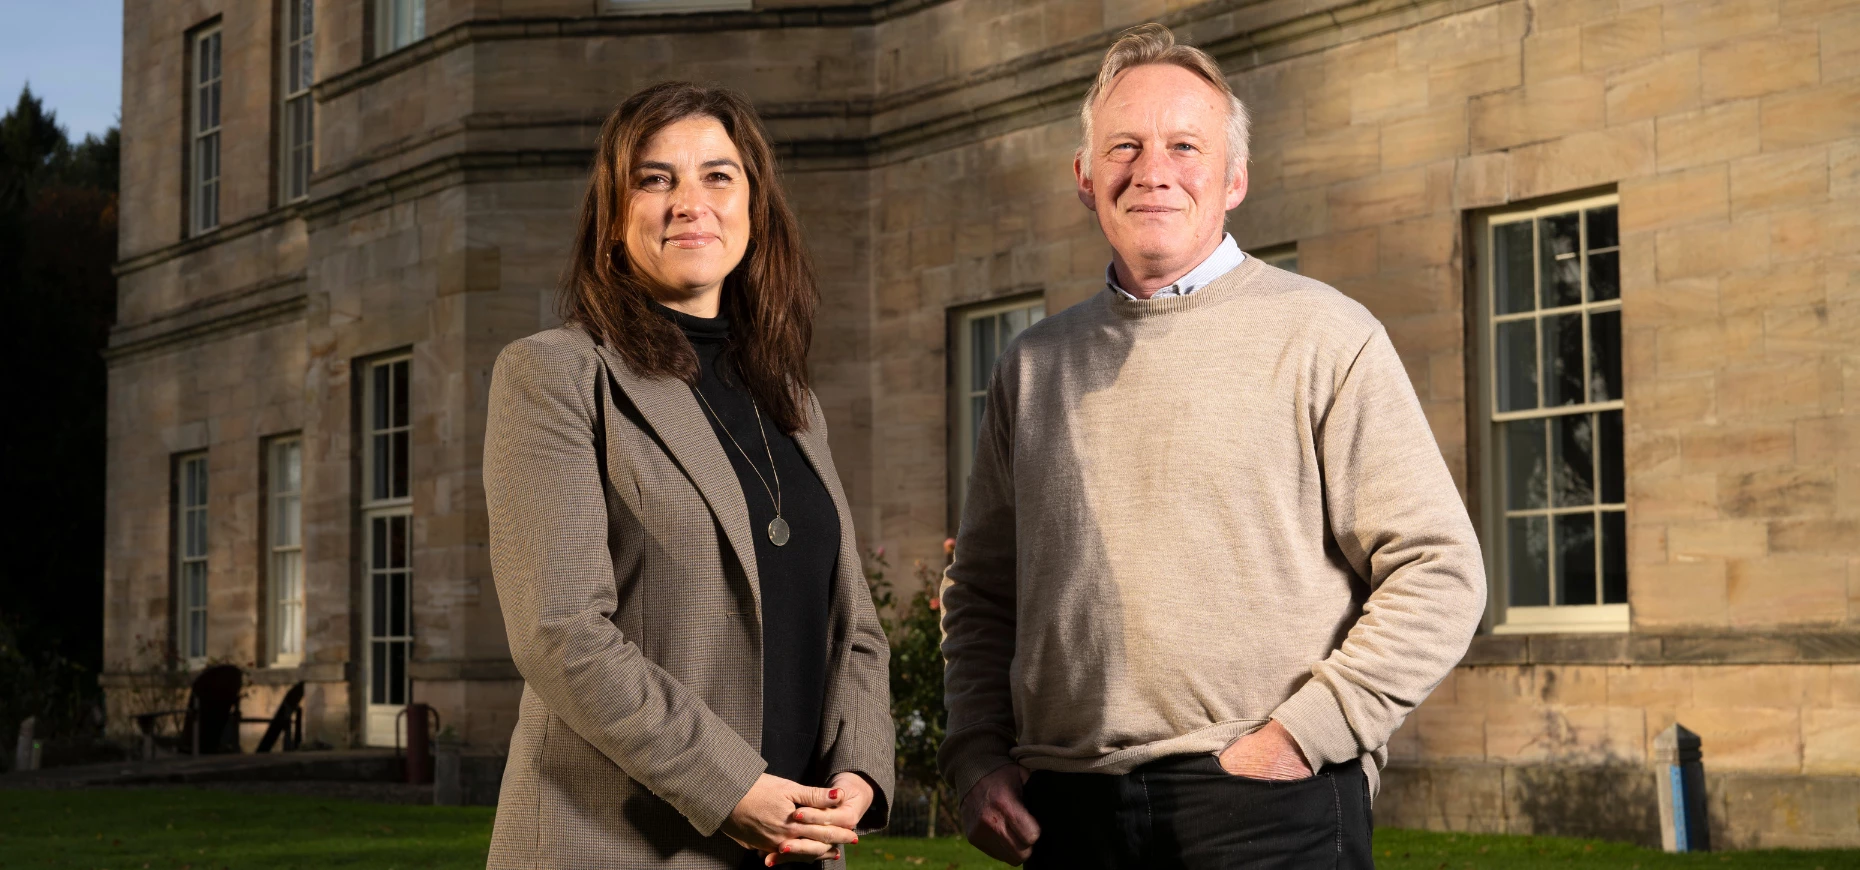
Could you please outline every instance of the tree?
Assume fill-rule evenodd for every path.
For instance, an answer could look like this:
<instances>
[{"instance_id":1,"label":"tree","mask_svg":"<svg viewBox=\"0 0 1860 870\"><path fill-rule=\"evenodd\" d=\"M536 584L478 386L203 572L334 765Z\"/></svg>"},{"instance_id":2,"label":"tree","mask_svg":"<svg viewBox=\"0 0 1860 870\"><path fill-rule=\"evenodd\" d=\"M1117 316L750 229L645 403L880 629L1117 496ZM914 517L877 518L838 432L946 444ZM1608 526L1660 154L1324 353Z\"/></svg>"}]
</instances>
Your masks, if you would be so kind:
<instances>
[{"instance_id":1,"label":"tree","mask_svg":"<svg viewBox=\"0 0 1860 870\"><path fill-rule=\"evenodd\" d=\"M27 88L0 122L0 317L7 375L0 382L0 436L5 461L0 461L0 490L14 499L16 521L0 525L0 546L9 556L0 562L0 724L10 729L24 715L40 715L39 734L58 736L88 727L101 661L103 539L107 369L102 356L114 320L117 198L120 138L117 128L73 145L50 111Z\"/></svg>"}]
</instances>

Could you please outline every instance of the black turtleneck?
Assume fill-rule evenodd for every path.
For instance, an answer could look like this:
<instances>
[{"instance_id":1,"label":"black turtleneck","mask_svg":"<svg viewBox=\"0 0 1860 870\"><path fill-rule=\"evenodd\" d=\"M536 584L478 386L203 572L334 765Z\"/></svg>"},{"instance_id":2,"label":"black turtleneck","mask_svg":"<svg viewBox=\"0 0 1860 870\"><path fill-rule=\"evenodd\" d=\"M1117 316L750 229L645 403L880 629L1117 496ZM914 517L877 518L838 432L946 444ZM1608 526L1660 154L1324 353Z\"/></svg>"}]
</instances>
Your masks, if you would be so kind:
<instances>
[{"instance_id":1,"label":"black turtleneck","mask_svg":"<svg viewBox=\"0 0 1860 870\"><path fill-rule=\"evenodd\" d=\"M828 661L829 605L841 537L840 519L827 489L794 440L753 404L729 355L730 328L728 318L698 318L654 303L655 310L674 321L692 343L699 361L700 375L697 388L708 403L698 402L737 475L748 510L763 610L763 719L761 751L770 774L811 785L824 785L823 777L831 772L812 769L811 761L819 736ZM769 464L771 452L780 484L781 514L793 531L785 546L773 545L766 530L777 513L769 492L777 485Z\"/></svg>"}]
</instances>

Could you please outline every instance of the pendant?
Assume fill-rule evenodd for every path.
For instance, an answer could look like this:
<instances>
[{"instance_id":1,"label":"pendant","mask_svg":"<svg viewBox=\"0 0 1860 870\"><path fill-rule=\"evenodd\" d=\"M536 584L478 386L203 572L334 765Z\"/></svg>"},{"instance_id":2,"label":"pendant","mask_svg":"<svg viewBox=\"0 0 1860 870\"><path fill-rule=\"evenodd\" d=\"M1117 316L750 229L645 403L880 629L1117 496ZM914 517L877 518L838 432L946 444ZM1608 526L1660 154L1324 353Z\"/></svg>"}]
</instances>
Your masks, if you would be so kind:
<instances>
[{"instance_id":1,"label":"pendant","mask_svg":"<svg viewBox=\"0 0 1860 870\"><path fill-rule=\"evenodd\" d=\"M780 546L786 545L790 538L790 528L787 522L782 518L778 516L770 522L768 529L768 535L773 544Z\"/></svg>"}]
</instances>

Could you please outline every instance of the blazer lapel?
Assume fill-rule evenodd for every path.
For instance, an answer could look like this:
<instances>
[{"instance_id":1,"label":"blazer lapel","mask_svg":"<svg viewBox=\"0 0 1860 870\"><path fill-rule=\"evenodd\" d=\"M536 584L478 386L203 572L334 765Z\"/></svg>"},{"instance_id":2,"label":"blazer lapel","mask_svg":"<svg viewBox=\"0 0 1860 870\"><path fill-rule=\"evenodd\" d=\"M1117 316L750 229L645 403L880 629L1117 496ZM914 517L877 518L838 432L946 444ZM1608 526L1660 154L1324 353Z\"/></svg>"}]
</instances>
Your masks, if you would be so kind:
<instances>
[{"instance_id":1,"label":"blazer lapel","mask_svg":"<svg viewBox=\"0 0 1860 870\"><path fill-rule=\"evenodd\" d=\"M759 579L747 507L735 471L689 386L677 378L641 378L622 359L605 346L595 345L613 382L627 395L699 491L719 523L745 571L756 610L754 625L759 628L762 618Z\"/></svg>"}]
</instances>

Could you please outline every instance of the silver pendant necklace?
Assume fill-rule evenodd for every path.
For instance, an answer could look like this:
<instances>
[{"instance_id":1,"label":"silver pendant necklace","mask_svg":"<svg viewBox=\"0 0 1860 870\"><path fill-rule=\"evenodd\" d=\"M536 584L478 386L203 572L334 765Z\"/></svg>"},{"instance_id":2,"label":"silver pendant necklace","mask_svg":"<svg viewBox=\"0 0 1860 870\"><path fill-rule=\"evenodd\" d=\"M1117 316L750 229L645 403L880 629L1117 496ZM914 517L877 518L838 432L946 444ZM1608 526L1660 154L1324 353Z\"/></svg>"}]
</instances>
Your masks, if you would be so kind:
<instances>
[{"instance_id":1,"label":"silver pendant necklace","mask_svg":"<svg viewBox=\"0 0 1860 870\"><path fill-rule=\"evenodd\" d=\"M783 546L791 539L790 525L782 518L782 505L779 473L772 456L772 448L761 421L759 407L751 395L751 401L759 432L763 440L775 486L770 488L768 480L764 478L754 464L752 458L736 440L703 393L694 385L692 389L711 416L716 419L718 427L743 456L774 504L776 515L767 527L767 535L774 545Z\"/></svg>"}]
</instances>

